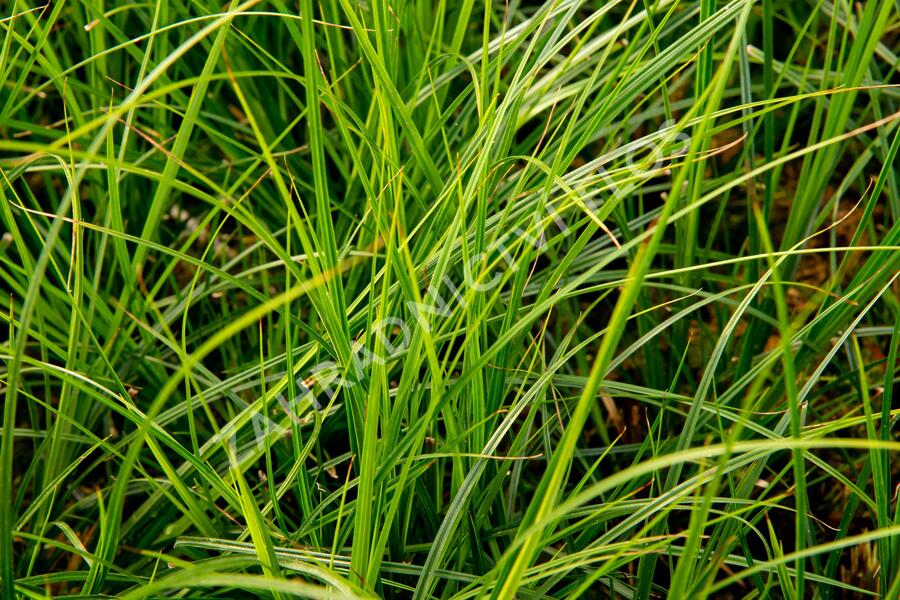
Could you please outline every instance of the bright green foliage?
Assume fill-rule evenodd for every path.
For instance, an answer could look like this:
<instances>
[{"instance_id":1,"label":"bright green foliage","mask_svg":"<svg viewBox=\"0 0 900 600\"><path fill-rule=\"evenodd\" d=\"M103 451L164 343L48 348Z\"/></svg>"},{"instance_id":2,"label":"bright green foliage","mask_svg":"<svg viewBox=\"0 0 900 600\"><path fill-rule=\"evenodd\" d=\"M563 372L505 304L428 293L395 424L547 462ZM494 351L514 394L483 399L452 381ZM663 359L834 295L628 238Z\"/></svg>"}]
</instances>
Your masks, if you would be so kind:
<instances>
[{"instance_id":1,"label":"bright green foliage","mask_svg":"<svg viewBox=\"0 0 900 600\"><path fill-rule=\"evenodd\" d=\"M0 0L0 542L0 598L268 598L789 598L900 597L900 505L897 500L900 351L900 7L895 0L610 0L495 1L211 0Z\"/></svg>"}]
</instances>

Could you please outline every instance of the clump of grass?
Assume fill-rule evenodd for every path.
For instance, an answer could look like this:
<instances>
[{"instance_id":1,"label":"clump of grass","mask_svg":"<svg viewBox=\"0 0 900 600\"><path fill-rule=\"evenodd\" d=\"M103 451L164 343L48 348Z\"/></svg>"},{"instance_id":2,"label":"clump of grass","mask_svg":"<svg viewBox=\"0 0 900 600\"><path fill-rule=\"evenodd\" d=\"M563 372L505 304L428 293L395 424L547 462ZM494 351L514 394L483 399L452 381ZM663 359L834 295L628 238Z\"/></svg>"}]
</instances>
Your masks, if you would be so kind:
<instances>
[{"instance_id":1,"label":"clump of grass","mask_svg":"<svg viewBox=\"0 0 900 600\"><path fill-rule=\"evenodd\" d=\"M2 429L0 456L0 597L304 597L531 598L899 597L900 543L895 426L900 338L900 194L896 157L900 143L900 13L892 0L849 3L730 0L355 3L345 0L114 3L100 0L0 3L0 277Z\"/></svg>"}]
</instances>

